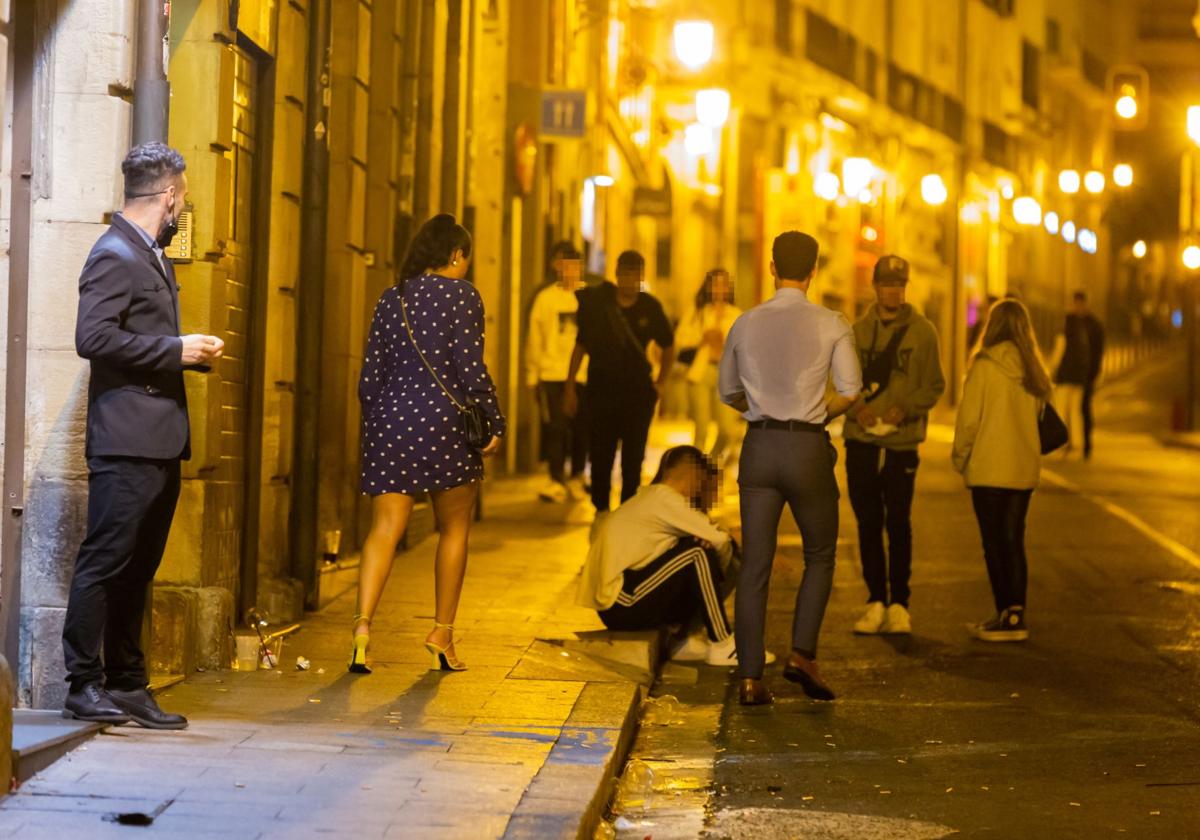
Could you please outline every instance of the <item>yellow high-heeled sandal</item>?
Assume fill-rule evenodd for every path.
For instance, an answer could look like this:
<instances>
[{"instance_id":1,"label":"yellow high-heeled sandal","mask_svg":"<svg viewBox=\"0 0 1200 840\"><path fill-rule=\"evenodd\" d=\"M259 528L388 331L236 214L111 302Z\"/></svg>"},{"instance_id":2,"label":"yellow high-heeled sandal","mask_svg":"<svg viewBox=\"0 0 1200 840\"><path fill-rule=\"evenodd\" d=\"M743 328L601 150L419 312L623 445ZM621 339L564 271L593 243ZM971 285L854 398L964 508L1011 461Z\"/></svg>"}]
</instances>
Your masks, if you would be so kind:
<instances>
[{"instance_id":1,"label":"yellow high-heeled sandal","mask_svg":"<svg viewBox=\"0 0 1200 840\"><path fill-rule=\"evenodd\" d=\"M425 648L432 656L431 670L452 671L465 671L468 667L455 657L451 658L448 652L453 643L453 639L447 645L440 647L429 641L425 641ZM435 629L447 629L453 632L453 626L449 624L435 623Z\"/></svg>"},{"instance_id":2,"label":"yellow high-heeled sandal","mask_svg":"<svg viewBox=\"0 0 1200 840\"><path fill-rule=\"evenodd\" d=\"M348 668L350 673L368 674L372 672L367 662L367 650L369 643L369 633L354 633L352 655ZM356 631L359 624L366 623L369 629L370 617L363 615L355 615L354 620L354 627Z\"/></svg>"}]
</instances>

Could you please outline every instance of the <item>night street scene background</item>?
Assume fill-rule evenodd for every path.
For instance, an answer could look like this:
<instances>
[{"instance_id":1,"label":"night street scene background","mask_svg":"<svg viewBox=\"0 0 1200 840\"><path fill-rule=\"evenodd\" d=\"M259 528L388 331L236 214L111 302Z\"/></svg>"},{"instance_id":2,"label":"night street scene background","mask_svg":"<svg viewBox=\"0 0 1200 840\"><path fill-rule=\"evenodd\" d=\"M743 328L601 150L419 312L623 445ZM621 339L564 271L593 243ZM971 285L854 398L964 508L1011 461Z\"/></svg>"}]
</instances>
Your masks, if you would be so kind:
<instances>
[{"instance_id":1,"label":"night street scene background","mask_svg":"<svg viewBox=\"0 0 1200 840\"><path fill-rule=\"evenodd\" d=\"M1200 2L1168 0L0 0L0 215L2 492L0 562L0 837L41 838L595 838L1200 838Z\"/></svg>"}]
</instances>

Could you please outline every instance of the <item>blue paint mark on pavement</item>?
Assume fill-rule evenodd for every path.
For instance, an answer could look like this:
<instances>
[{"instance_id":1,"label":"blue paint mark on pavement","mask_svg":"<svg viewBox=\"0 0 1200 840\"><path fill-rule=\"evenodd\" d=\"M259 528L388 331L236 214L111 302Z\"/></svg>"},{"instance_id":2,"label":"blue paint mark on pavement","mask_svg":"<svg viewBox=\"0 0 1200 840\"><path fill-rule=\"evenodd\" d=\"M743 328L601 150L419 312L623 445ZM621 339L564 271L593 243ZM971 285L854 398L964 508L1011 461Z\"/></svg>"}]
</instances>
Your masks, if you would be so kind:
<instances>
[{"instance_id":1,"label":"blue paint mark on pavement","mask_svg":"<svg viewBox=\"0 0 1200 840\"><path fill-rule=\"evenodd\" d=\"M596 766L603 765L615 749L620 733L620 729L592 727L584 728L564 729L556 744L546 760L546 764L574 765L579 766Z\"/></svg>"}]
</instances>

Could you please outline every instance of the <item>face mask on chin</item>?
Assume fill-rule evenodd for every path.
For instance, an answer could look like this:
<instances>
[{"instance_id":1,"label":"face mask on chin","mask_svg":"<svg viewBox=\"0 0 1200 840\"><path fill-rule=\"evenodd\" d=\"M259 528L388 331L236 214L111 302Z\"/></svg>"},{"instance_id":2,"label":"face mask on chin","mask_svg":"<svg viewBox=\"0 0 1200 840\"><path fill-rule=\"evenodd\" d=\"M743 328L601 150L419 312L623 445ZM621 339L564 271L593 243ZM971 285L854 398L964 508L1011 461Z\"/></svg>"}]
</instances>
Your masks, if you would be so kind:
<instances>
[{"instance_id":1,"label":"face mask on chin","mask_svg":"<svg viewBox=\"0 0 1200 840\"><path fill-rule=\"evenodd\" d=\"M156 240L156 244L163 249L169 247L174 237L178 231L178 220L175 215L174 211L175 207L174 201L172 201L169 215Z\"/></svg>"}]
</instances>

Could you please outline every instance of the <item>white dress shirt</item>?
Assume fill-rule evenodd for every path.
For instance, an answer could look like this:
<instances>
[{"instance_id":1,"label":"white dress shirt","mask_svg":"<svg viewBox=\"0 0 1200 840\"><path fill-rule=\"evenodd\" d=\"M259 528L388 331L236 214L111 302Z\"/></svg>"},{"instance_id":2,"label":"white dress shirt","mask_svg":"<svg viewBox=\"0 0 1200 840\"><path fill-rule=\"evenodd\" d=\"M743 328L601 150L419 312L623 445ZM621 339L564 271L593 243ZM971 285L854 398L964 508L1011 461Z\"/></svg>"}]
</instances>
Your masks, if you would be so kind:
<instances>
[{"instance_id":1,"label":"white dress shirt","mask_svg":"<svg viewBox=\"0 0 1200 840\"><path fill-rule=\"evenodd\" d=\"M842 314L809 301L805 291L785 287L778 290L773 298L743 314L734 324L727 339L720 365L719 388L722 401L731 405L744 396L749 407L742 417L752 422L765 419L795 420L822 425L827 420L826 386L831 374L836 392L845 397L855 397L862 391L862 378L851 325Z\"/></svg>"}]
</instances>

